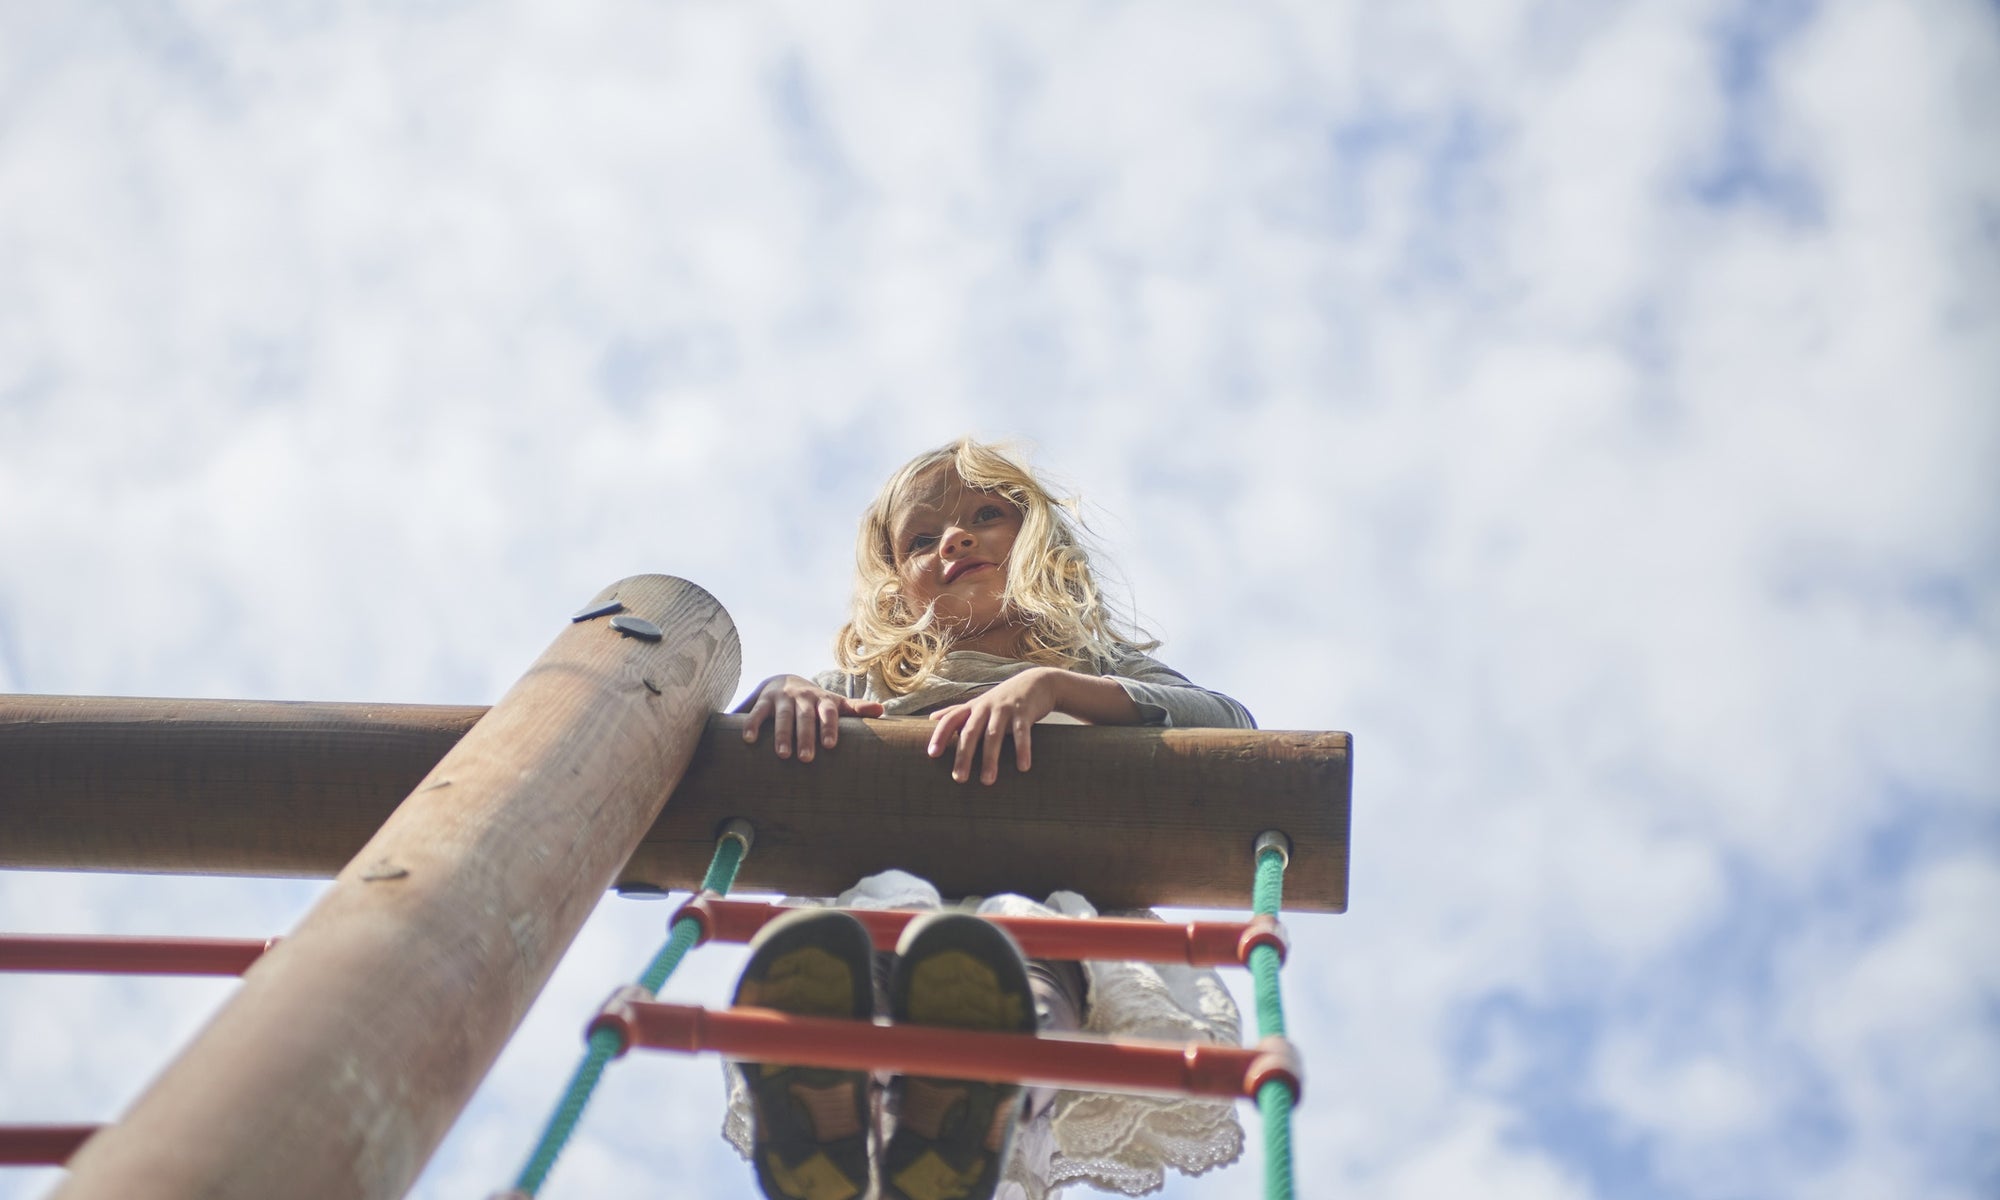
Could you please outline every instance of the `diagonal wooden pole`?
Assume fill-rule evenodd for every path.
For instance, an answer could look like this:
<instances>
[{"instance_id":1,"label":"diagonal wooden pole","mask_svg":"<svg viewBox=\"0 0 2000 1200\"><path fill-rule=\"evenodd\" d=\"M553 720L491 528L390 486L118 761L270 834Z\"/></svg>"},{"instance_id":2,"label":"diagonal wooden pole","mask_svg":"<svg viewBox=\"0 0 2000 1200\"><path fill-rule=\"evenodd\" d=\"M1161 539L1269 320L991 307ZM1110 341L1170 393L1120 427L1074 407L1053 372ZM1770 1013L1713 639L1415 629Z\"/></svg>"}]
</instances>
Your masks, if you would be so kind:
<instances>
[{"instance_id":1,"label":"diagonal wooden pole","mask_svg":"<svg viewBox=\"0 0 2000 1200\"><path fill-rule=\"evenodd\" d=\"M618 599L634 633L620 632L609 613L573 623L404 800L294 932L250 969L239 992L121 1120L93 1137L73 1159L62 1197L393 1197L406 1192L684 772L708 718L737 685L741 651L732 621L713 597L682 579L642 575L608 587L597 600Z\"/></svg>"}]
</instances>

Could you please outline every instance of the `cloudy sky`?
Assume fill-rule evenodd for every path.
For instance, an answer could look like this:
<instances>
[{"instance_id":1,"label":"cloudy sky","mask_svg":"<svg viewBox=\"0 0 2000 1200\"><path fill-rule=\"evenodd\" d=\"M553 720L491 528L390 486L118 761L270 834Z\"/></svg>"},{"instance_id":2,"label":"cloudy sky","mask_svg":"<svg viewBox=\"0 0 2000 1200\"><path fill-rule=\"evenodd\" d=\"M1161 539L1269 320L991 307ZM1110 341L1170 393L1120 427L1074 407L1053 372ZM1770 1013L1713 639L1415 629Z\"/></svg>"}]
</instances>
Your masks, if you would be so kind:
<instances>
[{"instance_id":1,"label":"cloudy sky","mask_svg":"<svg viewBox=\"0 0 2000 1200\"><path fill-rule=\"evenodd\" d=\"M686 575L719 596L742 630L745 680L828 665L859 511L895 464L959 432L1019 439L1086 502L1167 662L1244 700L1267 728L1351 729L1358 744L1352 912L1297 920L1287 1003L1314 1074L1297 1141L1305 1195L1398 1198L1990 1197L2000 1190L2000 496L2000 10L1978 0L1147 4L0 3L0 690L52 693L491 703L601 584L643 570ZM0 977L0 1122L110 1120L231 992L230 982ZM509 1181L574 1061L586 1013L653 953L666 907L610 898L416 1189L421 1197L479 1196ZM544 1196L755 1194L749 1173L719 1140L720 1074L711 1063L638 1057L619 1064ZM321 889L315 882L0 873L0 929L268 936L293 926ZM741 952L701 951L671 993L720 1000ZM1256 1164L1168 1187L1182 1198L1246 1195ZM0 1172L0 1197L41 1196L57 1172Z\"/></svg>"}]
</instances>

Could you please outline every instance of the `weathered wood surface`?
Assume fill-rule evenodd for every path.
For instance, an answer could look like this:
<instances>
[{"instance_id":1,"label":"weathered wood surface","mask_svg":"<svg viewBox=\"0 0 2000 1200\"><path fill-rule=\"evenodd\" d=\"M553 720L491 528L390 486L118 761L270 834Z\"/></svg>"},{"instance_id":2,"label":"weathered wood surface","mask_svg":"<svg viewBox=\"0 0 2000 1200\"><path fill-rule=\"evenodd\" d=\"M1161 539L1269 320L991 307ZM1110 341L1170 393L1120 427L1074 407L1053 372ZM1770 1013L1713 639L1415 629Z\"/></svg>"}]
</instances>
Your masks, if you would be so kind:
<instances>
[{"instance_id":1,"label":"weathered wood surface","mask_svg":"<svg viewBox=\"0 0 2000 1200\"><path fill-rule=\"evenodd\" d=\"M840 745L809 765L775 758L767 733L754 747L741 742L741 717L712 716L687 775L618 878L684 890L699 883L721 821L742 815L759 829L738 887L810 895L834 894L870 872L898 866L935 880L950 896L1077 889L1107 909L1164 904L1246 909L1251 840L1265 828L1283 829L1296 845L1284 888L1288 909L1342 912L1347 900L1350 745L1347 734L1042 726L1035 731L1035 769L1023 777L1006 765L994 786L952 783L945 762L924 757L928 720L843 720ZM424 774L486 710L424 706L0 696L0 867L325 876L345 863Z\"/></svg>"},{"instance_id":2,"label":"weathered wood surface","mask_svg":"<svg viewBox=\"0 0 2000 1200\"><path fill-rule=\"evenodd\" d=\"M952 782L947 761L924 756L931 725L924 719L843 721L839 745L808 765L774 758L767 735L752 747L741 743L742 717L713 718L695 761L670 805L626 868L625 877L687 886L697 881L717 822L744 814L757 827L757 842L739 877L739 887L831 896L865 874L897 866L934 880L948 897L1014 891L1038 898L1062 887L1079 891L1103 909L1164 905L1248 909L1252 874L1252 844L1260 831L1280 828L1295 845L1285 884L1285 907L1302 911L1345 911L1347 896L1350 753L1346 733L1181 730L1051 725L1034 730L1034 769L1021 775L1006 764L994 786Z\"/></svg>"},{"instance_id":3,"label":"weathered wood surface","mask_svg":"<svg viewBox=\"0 0 2000 1200\"><path fill-rule=\"evenodd\" d=\"M478 707L0 695L0 867L330 877L345 865L413 788L488 710Z\"/></svg>"},{"instance_id":4,"label":"weathered wood surface","mask_svg":"<svg viewBox=\"0 0 2000 1200\"><path fill-rule=\"evenodd\" d=\"M405 1194L685 770L708 717L738 683L738 636L720 604L692 583L645 575L606 589L665 635L656 642L623 637L601 619L569 626L500 702L449 748L363 845L300 925L249 969L231 1001L119 1121L91 1138L72 1160L60 1197L390 1197ZM152 759L121 761L127 779L144 764L193 790L176 804L155 798L147 822L166 828L178 863L202 858L202 837L184 831L207 824L209 784L229 784L249 799L261 867L283 859L283 826L320 823L324 798L347 793L256 746L246 760L294 785L277 795L243 780L246 758L179 758L162 725ZM10 778L7 809L46 808ZM386 746L368 734L356 757L371 763ZM145 843L128 829L118 845ZM259 740L238 732L232 747Z\"/></svg>"}]
</instances>

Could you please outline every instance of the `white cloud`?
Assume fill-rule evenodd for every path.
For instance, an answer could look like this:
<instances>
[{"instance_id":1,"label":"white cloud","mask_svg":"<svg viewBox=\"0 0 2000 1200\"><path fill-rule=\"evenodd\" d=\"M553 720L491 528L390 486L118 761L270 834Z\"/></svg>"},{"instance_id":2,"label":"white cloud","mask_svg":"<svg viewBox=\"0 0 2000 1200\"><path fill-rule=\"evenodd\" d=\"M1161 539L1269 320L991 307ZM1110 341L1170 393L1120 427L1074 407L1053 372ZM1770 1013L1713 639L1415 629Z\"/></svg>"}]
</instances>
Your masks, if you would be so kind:
<instances>
[{"instance_id":1,"label":"white cloud","mask_svg":"<svg viewBox=\"0 0 2000 1200\"><path fill-rule=\"evenodd\" d=\"M1980 1135L1959 1125L1957 1114L1990 1111L2000 1089L2000 1042L1990 1017L2000 990L1994 936L1986 917L2000 898L2000 871L1989 857L1958 855L1939 860L1910 879L1889 922L1859 938L1816 937L1791 955L1787 967L1803 976L1787 994L1786 1023L1823 1064L1842 1107L1855 1121L1856 1153L1838 1168L1872 1174L1882 1159L1948 1187L1957 1172L1989 1160Z\"/></svg>"},{"instance_id":2,"label":"white cloud","mask_svg":"<svg viewBox=\"0 0 2000 1200\"><path fill-rule=\"evenodd\" d=\"M712 589L744 633L744 680L822 663L845 595L853 517L896 462L959 431L1025 435L1086 497L1170 663L1242 696L1268 727L1352 727L1359 739L1353 913L1300 920L1287 994L1317 1081L1300 1116L1301 1178L1398 1194L1946 1194L1978 1184L1968 1157L1994 981L1976 971L1999 785L2000 609L1991 482L1999 453L1991 131L2000 44L1981 5L1853 3L1777 19L1720 5L1118 6L1041 12L503 6L346 12L7 14L0 27L0 684L35 691L479 702L497 698L579 600L626 573L668 569ZM113 1115L227 985L0 979L5 1120ZM581 1018L650 952L661 911L607 902L426 1176L422 1195L476 1194L505 1181L574 1062ZM715 1195L750 1186L717 1140L713 1064L620 1063L548 1195L604 1194L684 1164ZM295 922L312 885L0 875L0 926L264 934ZM721 996L733 959L703 950L682 995ZM1169 1193L1240 1195L1250 1166ZM0 1177L0 1196L45 1188L40 1175Z\"/></svg>"}]
</instances>

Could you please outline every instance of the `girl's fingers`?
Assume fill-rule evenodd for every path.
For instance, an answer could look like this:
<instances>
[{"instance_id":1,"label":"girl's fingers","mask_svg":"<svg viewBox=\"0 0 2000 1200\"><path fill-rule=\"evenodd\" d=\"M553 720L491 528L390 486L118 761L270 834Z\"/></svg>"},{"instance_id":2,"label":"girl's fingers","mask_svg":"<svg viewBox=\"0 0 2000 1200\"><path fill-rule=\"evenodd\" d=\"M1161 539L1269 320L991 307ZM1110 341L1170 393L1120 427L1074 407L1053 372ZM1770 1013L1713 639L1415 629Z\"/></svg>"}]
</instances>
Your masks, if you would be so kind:
<instances>
[{"instance_id":1,"label":"girl's fingers","mask_svg":"<svg viewBox=\"0 0 2000 1200\"><path fill-rule=\"evenodd\" d=\"M844 714L865 717L879 717L886 711L879 701L854 701L815 689L803 689L796 697L781 687L773 686L758 696L745 714L744 741L756 743L766 720L772 723L775 750L779 757L790 757L796 747L801 761L811 761L815 742L821 740L828 749L837 743L839 717Z\"/></svg>"},{"instance_id":2,"label":"girl's fingers","mask_svg":"<svg viewBox=\"0 0 2000 1200\"><path fill-rule=\"evenodd\" d=\"M745 743L754 743L757 739L762 723L771 715L771 706L767 696L760 695L746 714L746 722L743 733Z\"/></svg>"},{"instance_id":3,"label":"girl's fingers","mask_svg":"<svg viewBox=\"0 0 2000 1200\"><path fill-rule=\"evenodd\" d=\"M781 694L774 700L772 705L774 746L777 756L781 758L789 757L791 753L794 724L793 701Z\"/></svg>"},{"instance_id":4,"label":"girl's fingers","mask_svg":"<svg viewBox=\"0 0 2000 1200\"><path fill-rule=\"evenodd\" d=\"M954 780L958 782L968 782L986 722L976 718L980 714L970 713L959 733L959 743L952 770Z\"/></svg>"},{"instance_id":5,"label":"girl's fingers","mask_svg":"<svg viewBox=\"0 0 2000 1200\"><path fill-rule=\"evenodd\" d=\"M936 724L927 749L928 756L935 758L941 754L945 744L954 734L958 726L966 717L966 709L962 706L953 706L933 713L932 718Z\"/></svg>"},{"instance_id":6,"label":"girl's fingers","mask_svg":"<svg viewBox=\"0 0 2000 1200\"><path fill-rule=\"evenodd\" d=\"M1031 766L1031 735L1032 723L1017 716L1013 723L1012 734L1014 741L1017 770L1027 772Z\"/></svg>"},{"instance_id":7,"label":"girl's fingers","mask_svg":"<svg viewBox=\"0 0 2000 1200\"><path fill-rule=\"evenodd\" d=\"M1010 719L1009 713L996 707L986 723L984 752L981 776L983 784L990 785L997 781L998 767Z\"/></svg>"},{"instance_id":8,"label":"girl's fingers","mask_svg":"<svg viewBox=\"0 0 2000 1200\"><path fill-rule=\"evenodd\" d=\"M796 743L798 760L802 762L809 762L813 759L816 734L817 714L816 708L810 703L795 704Z\"/></svg>"}]
</instances>

